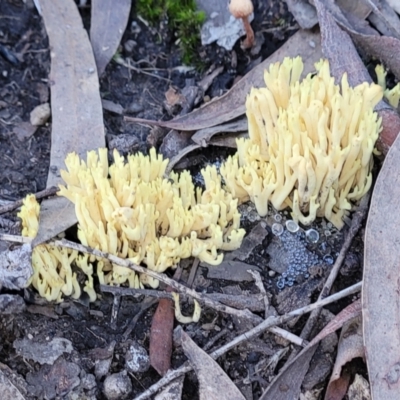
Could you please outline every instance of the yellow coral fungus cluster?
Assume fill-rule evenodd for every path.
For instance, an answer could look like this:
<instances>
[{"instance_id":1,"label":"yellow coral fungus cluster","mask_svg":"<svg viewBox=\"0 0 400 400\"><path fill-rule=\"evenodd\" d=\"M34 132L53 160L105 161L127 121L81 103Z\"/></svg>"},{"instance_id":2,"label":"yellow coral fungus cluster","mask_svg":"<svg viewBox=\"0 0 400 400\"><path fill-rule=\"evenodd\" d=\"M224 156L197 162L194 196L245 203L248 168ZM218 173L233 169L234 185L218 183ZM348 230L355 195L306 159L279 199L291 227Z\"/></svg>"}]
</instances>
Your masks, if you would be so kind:
<instances>
[{"instance_id":1,"label":"yellow coral fungus cluster","mask_svg":"<svg viewBox=\"0 0 400 400\"><path fill-rule=\"evenodd\" d=\"M76 272L72 272L71 266L73 263L81 268L88 278L83 290L87 292L92 302L96 299L96 294L93 287L93 281L92 272L87 267L87 255L79 255L76 251L45 244L34 247L32 254L32 264L34 273L31 279L31 283L41 296L45 298L49 301L61 301L63 295L79 298L81 294L81 289L77 280L77 276ZM21 218L23 227L22 236L35 238L39 225L39 215L40 207L34 195L29 195L24 199L22 208L18 215Z\"/></svg>"},{"instance_id":2,"label":"yellow coral fungus cluster","mask_svg":"<svg viewBox=\"0 0 400 400\"><path fill-rule=\"evenodd\" d=\"M251 199L255 204L260 216L266 216L269 201L277 211L290 206L294 219L308 225L318 216L325 217L340 229L343 224L342 217L352 208L352 203L357 201L371 188L372 153L381 128L381 121L372 109L382 99L382 88L377 85L364 83L354 88L349 87L346 74L342 76L341 85L336 85L330 72L328 60L321 61L316 65L317 73L299 81L303 68L303 61L299 57L294 59L287 58L281 63L272 64L264 76L266 88L252 89L246 101L249 135L249 139L237 139L237 154L228 159L221 169L227 189L242 202Z\"/></svg>"},{"instance_id":3,"label":"yellow coral fungus cluster","mask_svg":"<svg viewBox=\"0 0 400 400\"><path fill-rule=\"evenodd\" d=\"M76 153L69 154L65 161L67 171L60 172L67 186L60 186L59 195L65 196L74 203L78 222L78 237L82 244L128 259L137 264L143 263L152 270L162 272L175 265L183 258L193 256L214 265L219 264L223 257L217 250L231 250L239 247L246 231L239 229L240 215L237 209L237 199L221 188L221 180L215 168L208 167L202 171L205 182L205 190L195 189L190 173L186 171L180 174L172 173L165 178L167 162L152 149L148 157L141 154L128 156L127 162L114 150L114 163L109 166L106 148L88 153L86 162L82 161ZM128 283L132 287L137 287L144 283L154 287L158 286L158 281L146 276L139 277L131 270L100 259L97 263L97 274L101 283L113 285ZM96 260L92 257L89 265Z\"/></svg>"}]
</instances>

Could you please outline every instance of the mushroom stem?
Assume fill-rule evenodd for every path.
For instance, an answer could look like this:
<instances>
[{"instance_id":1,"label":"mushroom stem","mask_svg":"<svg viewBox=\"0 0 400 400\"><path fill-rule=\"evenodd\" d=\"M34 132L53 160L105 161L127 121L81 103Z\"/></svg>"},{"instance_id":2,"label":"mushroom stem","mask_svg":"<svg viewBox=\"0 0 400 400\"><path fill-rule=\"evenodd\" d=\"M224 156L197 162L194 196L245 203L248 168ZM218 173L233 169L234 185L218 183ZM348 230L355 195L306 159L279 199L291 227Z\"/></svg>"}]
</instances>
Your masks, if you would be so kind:
<instances>
[{"instance_id":1,"label":"mushroom stem","mask_svg":"<svg viewBox=\"0 0 400 400\"><path fill-rule=\"evenodd\" d=\"M242 49L247 49L253 47L254 43L254 32L250 24L248 17L247 16L242 18L243 23L245 31L246 31L246 38L241 44Z\"/></svg>"}]
</instances>

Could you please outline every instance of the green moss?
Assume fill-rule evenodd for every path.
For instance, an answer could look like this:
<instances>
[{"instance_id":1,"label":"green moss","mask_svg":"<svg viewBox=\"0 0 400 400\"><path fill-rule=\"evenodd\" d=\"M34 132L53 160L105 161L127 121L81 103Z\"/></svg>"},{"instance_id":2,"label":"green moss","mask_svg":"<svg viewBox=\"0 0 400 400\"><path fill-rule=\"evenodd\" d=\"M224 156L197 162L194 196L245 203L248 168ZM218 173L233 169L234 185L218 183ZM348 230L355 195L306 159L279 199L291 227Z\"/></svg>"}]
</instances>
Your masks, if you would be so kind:
<instances>
[{"instance_id":1,"label":"green moss","mask_svg":"<svg viewBox=\"0 0 400 400\"><path fill-rule=\"evenodd\" d=\"M153 24L159 23L162 19L166 18L168 22L168 26L175 34L179 41L182 52L182 59L185 64L192 64L199 65L201 60L197 53L200 46L200 30L202 25L205 20L205 13L196 9L196 4L194 0L137 0L136 6L138 14L148 21Z\"/></svg>"}]
</instances>

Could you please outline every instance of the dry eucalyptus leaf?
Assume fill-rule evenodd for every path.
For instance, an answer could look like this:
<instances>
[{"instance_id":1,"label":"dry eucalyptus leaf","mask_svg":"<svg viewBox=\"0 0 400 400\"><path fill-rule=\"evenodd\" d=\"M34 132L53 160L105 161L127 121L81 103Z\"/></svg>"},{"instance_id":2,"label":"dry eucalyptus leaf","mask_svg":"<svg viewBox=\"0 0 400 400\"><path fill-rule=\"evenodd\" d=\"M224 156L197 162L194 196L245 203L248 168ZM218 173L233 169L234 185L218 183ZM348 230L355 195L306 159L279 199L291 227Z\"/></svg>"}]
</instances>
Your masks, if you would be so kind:
<instances>
[{"instance_id":1,"label":"dry eucalyptus leaf","mask_svg":"<svg viewBox=\"0 0 400 400\"><path fill-rule=\"evenodd\" d=\"M98 76L102 75L107 65L117 51L119 45L123 34L125 31L128 21L131 5L131 0L93 0L91 6L91 15L90 38L97 67Z\"/></svg>"},{"instance_id":2,"label":"dry eucalyptus leaf","mask_svg":"<svg viewBox=\"0 0 400 400\"><path fill-rule=\"evenodd\" d=\"M318 20L315 8L306 0L285 0L288 6L289 11L292 13L295 19L302 29L310 29L314 27L314 26L318 24Z\"/></svg>"},{"instance_id":3,"label":"dry eucalyptus leaf","mask_svg":"<svg viewBox=\"0 0 400 400\"><path fill-rule=\"evenodd\" d=\"M301 30L294 35L280 48L269 57L247 74L224 95L211 101L200 108L195 110L188 114L174 119L170 121L154 121L137 118L125 117L127 121L150 124L178 130L191 131L202 129L221 124L239 117L245 113L245 99L253 86L258 87L265 86L263 75L264 70L272 63L282 61L284 57L288 57L303 56L304 65L304 75L314 70L314 63L318 61L322 56L320 46L320 34L309 31Z\"/></svg>"},{"instance_id":4,"label":"dry eucalyptus leaf","mask_svg":"<svg viewBox=\"0 0 400 400\"><path fill-rule=\"evenodd\" d=\"M314 0L318 12L322 41L322 50L325 57L329 60L332 74L339 83L344 73L347 73L349 84L353 87L363 82L372 82L370 75L361 60L351 39L347 33L338 27L334 19L341 21L342 25L347 24L346 19L339 9L331 6L329 10L325 7L325 3L331 4L326 0ZM385 155L400 131L400 118L396 111L389 105L381 100L375 108L382 119L382 125L383 129L378 140L377 146Z\"/></svg>"},{"instance_id":5,"label":"dry eucalyptus leaf","mask_svg":"<svg viewBox=\"0 0 400 400\"><path fill-rule=\"evenodd\" d=\"M301 385L309 367L310 362L319 342L333 332L339 329L348 321L359 315L361 311L361 302L358 300L348 306L336 315L334 319L325 326L322 330L297 356L284 366L261 397L260 400L267 400L271 399L278 400L296 399L299 398Z\"/></svg>"},{"instance_id":6,"label":"dry eucalyptus leaf","mask_svg":"<svg viewBox=\"0 0 400 400\"><path fill-rule=\"evenodd\" d=\"M206 147L209 142L215 135L223 133L232 132L243 132L248 130L248 124L246 118L242 118L232 122L198 130L192 137L191 140L195 143L204 147Z\"/></svg>"},{"instance_id":7,"label":"dry eucalyptus leaf","mask_svg":"<svg viewBox=\"0 0 400 400\"><path fill-rule=\"evenodd\" d=\"M232 134L234 133L232 133L215 136L210 140L210 145L229 148L237 149L237 139L242 138L248 138L248 133L246 132L243 132L239 133Z\"/></svg>"},{"instance_id":8,"label":"dry eucalyptus leaf","mask_svg":"<svg viewBox=\"0 0 400 400\"><path fill-rule=\"evenodd\" d=\"M360 47L368 54L382 61L394 74L400 80L400 40L393 37L384 36L380 36L378 32L369 26L365 21L348 14L344 15L339 8L330 0L315 0L315 4L319 15L318 4L323 7L332 15L336 22L348 32L359 47Z\"/></svg>"},{"instance_id":9,"label":"dry eucalyptus leaf","mask_svg":"<svg viewBox=\"0 0 400 400\"><path fill-rule=\"evenodd\" d=\"M390 7L392 7L395 12L396 10L396 13L400 14L400 2L397 0L387 0L387 4L388 3Z\"/></svg>"},{"instance_id":10,"label":"dry eucalyptus leaf","mask_svg":"<svg viewBox=\"0 0 400 400\"><path fill-rule=\"evenodd\" d=\"M399 227L400 221L400 176L398 172L400 167L400 137L396 138L386 157L374 187L365 233L364 250L364 270L362 295L364 340L372 397L376 399L400 399L400 369L399 350L400 346L399 325L399 295L400 231Z\"/></svg>"},{"instance_id":11,"label":"dry eucalyptus leaf","mask_svg":"<svg viewBox=\"0 0 400 400\"><path fill-rule=\"evenodd\" d=\"M180 326L178 326L175 333L176 340L181 345L184 352L195 370L199 383L199 396L200 400L245 400L245 398L240 391L217 363L205 352L196 345L192 340L183 330Z\"/></svg>"},{"instance_id":12,"label":"dry eucalyptus leaf","mask_svg":"<svg viewBox=\"0 0 400 400\"><path fill-rule=\"evenodd\" d=\"M163 298L165 299L160 299L156 310L153 316L152 320L150 336L150 349L149 347L150 362L151 366L163 377L170 368L171 363L173 327L175 318L174 307L173 303L171 299Z\"/></svg>"},{"instance_id":13,"label":"dry eucalyptus leaf","mask_svg":"<svg viewBox=\"0 0 400 400\"><path fill-rule=\"evenodd\" d=\"M373 5L370 4L369 0L365 0L355 1L350 2L347 0L335 0L335 2L341 10L345 12L346 15L351 14L361 19L366 19L371 13Z\"/></svg>"},{"instance_id":14,"label":"dry eucalyptus leaf","mask_svg":"<svg viewBox=\"0 0 400 400\"><path fill-rule=\"evenodd\" d=\"M105 139L102 109L96 65L87 33L84 28L76 5L73 0L54 1L50 0L41 0L40 5L51 49L51 68L49 78L51 85L52 132L51 137L52 142L49 174L46 187L56 186L61 183L60 170L64 168L64 160L67 154L75 150L84 159L87 151L105 146ZM64 198L55 198L42 201L39 231L32 245L46 241L76 223L74 205Z\"/></svg>"},{"instance_id":15,"label":"dry eucalyptus leaf","mask_svg":"<svg viewBox=\"0 0 400 400\"><path fill-rule=\"evenodd\" d=\"M325 396L325 399L334 400L341 400L346 394L350 380L350 375L342 371L345 364L351 361L355 358L364 358L364 351L362 331L362 325L361 314L359 316L349 321L343 326L340 337L338 347L336 359L335 363Z\"/></svg>"},{"instance_id":16,"label":"dry eucalyptus leaf","mask_svg":"<svg viewBox=\"0 0 400 400\"><path fill-rule=\"evenodd\" d=\"M398 16L391 6L388 4L386 0L382 0L373 2L372 0L363 0L368 4L372 5L372 12L368 19L384 36L392 36L400 40L400 20ZM375 6L375 2L377 3Z\"/></svg>"}]
</instances>

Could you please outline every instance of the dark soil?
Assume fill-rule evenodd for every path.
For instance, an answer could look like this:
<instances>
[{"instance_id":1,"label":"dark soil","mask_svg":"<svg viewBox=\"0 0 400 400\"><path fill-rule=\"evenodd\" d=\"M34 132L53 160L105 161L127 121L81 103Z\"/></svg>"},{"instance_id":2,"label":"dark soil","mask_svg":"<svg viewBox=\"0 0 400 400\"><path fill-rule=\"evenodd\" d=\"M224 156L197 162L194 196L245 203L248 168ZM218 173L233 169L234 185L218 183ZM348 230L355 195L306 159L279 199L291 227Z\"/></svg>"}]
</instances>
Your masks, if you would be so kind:
<instances>
[{"instance_id":1,"label":"dark soil","mask_svg":"<svg viewBox=\"0 0 400 400\"><path fill-rule=\"evenodd\" d=\"M104 399L102 389L105 376L124 370L126 352L132 342L137 342L148 348L150 327L155 305L144 311L131 334L125 337L124 333L132 319L142 308L142 298L122 297L117 319L112 321L113 295L104 293L95 303L90 304L83 298L78 301L67 300L61 304L46 304L29 289L22 293L3 290L3 292L23 295L29 308L22 313L0 316L0 363L9 368L29 383L17 386L17 378L8 378L30 399L55 398ZM214 82L206 94L211 98L225 93L232 85L236 77L244 74L275 51L293 32L294 22L283 1L255 1L256 18L252 25L264 40L261 51L254 55L241 51L239 42L232 53L213 45L198 49L204 62L202 71L180 72L181 61L179 48L175 44L173 32L168 32L164 25L148 27L139 19L133 9L120 48L123 57L129 57L135 67L150 73L157 71L158 78L126 68L112 61L101 78L101 97L121 105L128 115L155 120L172 118L164 106L165 94L171 85L178 89L183 89L188 79L199 81L210 67L224 66L224 71ZM14 200L45 189L49 164L51 121L32 133L27 127L31 111L38 105L48 101L50 96L47 77L50 69L50 57L47 37L43 22L30 0L2 0L0 4L0 200ZM277 341L270 335L263 335L262 339L233 350L219 360L233 381L245 392L258 398L273 375L274 369L261 377L256 368L278 349L289 344ZM49 343L55 338L65 338L72 342L73 350L61 357L65 362L77 364L79 370L64 382L66 390L60 391L51 374L51 367L23 357L15 348L15 340L27 338L39 343ZM290 293L296 292L300 299L316 293L324 274L323 268L302 283L297 283L281 292L276 287L278 276L268 273L267 265L271 257L265 250L274 238L270 233L246 262L260 267L266 288L273 294L272 302L281 314L303 304L286 304L283 299ZM105 110L104 119L108 142L122 135L129 135L130 150L147 152L151 145L161 145L163 133L158 135L147 126L124 122L123 116ZM199 323L185 326L186 330L201 348L224 327L228 328L227 335L212 346L224 344L246 328L230 317L205 309ZM208 279L204 274L197 283L197 288L215 292L258 293L254 284ZM129 374L133 388L131 398L139 394L159 379L159 375L151 368L143 373ZM340 286L355 282L360 274L360 261L358 257L362 244L357 242L348 260L347 275L341 279ZM94 378L95 368L101 358L101 349L106 349L115 340L115 346L109 371L102 377ZM184 399L197 399L197 381L192 373L185 380ZM17 221L16 214L9 213L0 217L0 231L9 233ZM217 150L194 154L203 162L212 162L224 153ZM334 236L330 251L335 255L340 249L343 236ZM185 359L179 349L174 349L173 367L179 366ZM298 335L305 321L301 320L291 330ZM84 7L81 11L84 21L87 25L89 9ZM256 222L246 221L246 228L249 232ZM126 42L133 39L136 44L127 50ZM189 157L187 164L191 167L196 161ZM213 329L207 331L204 324L213 324ZM72 364L62 364L64 373ZM79 385L75 385L74 375L79 377ZM237 58L237 64L232 63L233 55ZM310 251L324 251L310 247Z\"/></svg>"}]
</instances>

